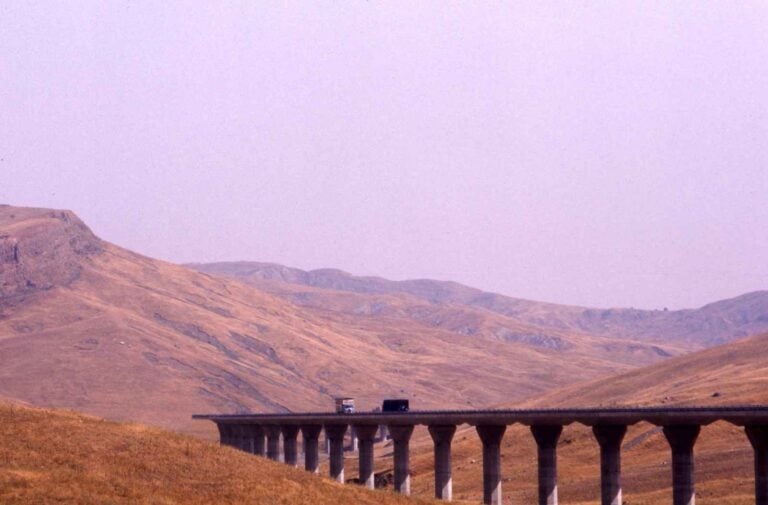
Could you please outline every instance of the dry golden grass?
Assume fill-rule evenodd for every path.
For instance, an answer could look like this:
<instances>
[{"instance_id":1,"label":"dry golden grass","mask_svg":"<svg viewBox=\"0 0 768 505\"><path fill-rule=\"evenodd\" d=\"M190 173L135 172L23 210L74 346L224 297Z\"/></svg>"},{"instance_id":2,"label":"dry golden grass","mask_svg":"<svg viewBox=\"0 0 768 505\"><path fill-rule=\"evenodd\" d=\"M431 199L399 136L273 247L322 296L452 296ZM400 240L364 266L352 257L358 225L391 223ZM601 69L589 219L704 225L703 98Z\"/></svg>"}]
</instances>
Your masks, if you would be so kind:
<instances>
[{"instance_id":1,"label":"dry golden grass","mask_svg":"<svg viewBox=\"0 0 768 505\"><path fill-rule=\"evenodd\" d=\"M338 484L330 480L209 442L141 425L115 423L73 412L53 411L0 404L0 504L43 504L54 503L101 504L120 503L165 505L176 504L310 504L314 505L365 504L428 504L433 500L410 500L387 491L368 491L356 486Z\"/></svg>"}]
</instances>

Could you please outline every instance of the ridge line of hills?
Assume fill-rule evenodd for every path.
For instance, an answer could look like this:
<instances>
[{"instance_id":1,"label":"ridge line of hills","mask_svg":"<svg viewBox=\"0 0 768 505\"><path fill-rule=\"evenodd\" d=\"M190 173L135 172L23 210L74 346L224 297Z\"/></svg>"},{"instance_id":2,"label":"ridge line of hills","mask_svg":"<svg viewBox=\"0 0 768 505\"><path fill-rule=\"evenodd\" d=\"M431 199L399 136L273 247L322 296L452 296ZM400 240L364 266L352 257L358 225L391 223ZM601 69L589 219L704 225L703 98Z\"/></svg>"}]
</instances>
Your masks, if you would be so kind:
<instances>
[{"instance_id":1,"label":"ridge line of hills","mask_svg":"<svg viewBox=\"0 0 768 505\"><path fill-rule=\"evenodd\" d=\"M394 281L375 276L356 276L339 269L330 268L303 270L274 263L247 261L192 263L186 265L202 272L235 278L278 294L286 294L285 285L298 286L365 295L403 294L413 296L432 304L457 304L480 308L530 324L606 336L617 336L644 341L662 342L677 339L701 348L717 345L768 330L768 290L750 292L728 299L712 302L695 309L665 310L645 310L630 308L593 308L527 300L481 290L451 281L420 279Z\"/></svg>"},{"instance_id":2,"label":"ridge line of hills","mask_svg":"<svg viewBox=\"0 0 768 505\"><path fill-rule=\"evenodd\" d=\"M583 309L515 300L451 283L412 282L407 293L392 287L391 281L376 280L381 286L374 294L340 284L335 273L321 286L270 278L263 274L229 277L224 272L206 273L143 256L101 240L71 211L0 206L0 359L0 394L38 406L70 408L113 419L132 420L210 436L212 429L190 421L191 413L308 410L331 409L333 395L355 396L362 410L377 406L383 397L407 397L416 408L473 408L537 397L563 386L631 370L707 346L713 342L768 330L768 294L761 292L684 313L683 319L641 318L619 309L591 324ZM690 331L703 325L702 338L692 338ZM370 281L341 276L358 284Z\"/></svg>"}]
</instances>

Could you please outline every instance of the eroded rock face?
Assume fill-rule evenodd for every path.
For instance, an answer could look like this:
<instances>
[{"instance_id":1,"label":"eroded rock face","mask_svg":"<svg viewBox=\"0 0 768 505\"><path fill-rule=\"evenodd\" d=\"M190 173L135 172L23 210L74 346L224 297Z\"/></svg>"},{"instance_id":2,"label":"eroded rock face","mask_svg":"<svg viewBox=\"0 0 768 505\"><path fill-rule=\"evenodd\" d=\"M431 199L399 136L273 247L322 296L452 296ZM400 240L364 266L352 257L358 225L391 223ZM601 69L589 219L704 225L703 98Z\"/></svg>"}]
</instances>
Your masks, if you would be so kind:
<instances>
[{"instance_id":1,"label":"eroded rock face","mask_svg":"<svg viewBox=\"0 0 768 505\"><path fill-rule=\"evenodd\" d=\"M46 209L36 209L0 206L0 298L41 290L47 290L57 286L68 286L80 276L84 260L103 251L103 244L79 218L70 211L53 211Z\"/></svg>"}]
</instances>

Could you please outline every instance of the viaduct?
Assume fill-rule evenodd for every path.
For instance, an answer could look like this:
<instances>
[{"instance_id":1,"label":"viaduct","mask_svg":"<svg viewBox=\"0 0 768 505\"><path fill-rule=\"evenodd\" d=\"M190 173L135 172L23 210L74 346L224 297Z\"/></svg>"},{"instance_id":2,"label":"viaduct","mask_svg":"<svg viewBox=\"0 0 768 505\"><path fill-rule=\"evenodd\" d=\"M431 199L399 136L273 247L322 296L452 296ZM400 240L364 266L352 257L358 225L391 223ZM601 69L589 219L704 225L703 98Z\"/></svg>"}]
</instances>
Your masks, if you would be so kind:
<instances>
[{"instance_id":1,"label":"viaduct","mask_svg":"<svg viewBox=\"0 0 768 505\"><path fill-rule=\"evenodd\" d=\"M564 426L575 423L591 426L600 449L601 505L621 505L621 444L628 426L645 421L661 427L672 452L673 505L695 505L693 448L702 426L721 420L743 427L754 450L755 476L755 504L768 505L768 406L745 406L740 407L670 407L570 409L488 410L383 412L345 414L325 413L250 414L242 415L194 415L193 419L210 420L218 425L221 443L276 460L280 457L280 438L282 434L285 464L298 465L297 436L301 431L305 446L305 470L317 474L319 466L319 435L323 429L330 444L330 477L344 483L343 441L348 427L354 429L359 440L359 482L369 488L374 488L374 437L380 425L387 426L394 445L394 487L397 492L410 495L409 442L415 425L426 425L434 443L435 495L438 499L452 500L451 442L457 426L464 424L475 426L483 448L483 504L502 504L501 441L507 426L517 423L529 426L538 447L538 484L540 505L557 505L557 443Z\"/></svg>"}]
</instances>

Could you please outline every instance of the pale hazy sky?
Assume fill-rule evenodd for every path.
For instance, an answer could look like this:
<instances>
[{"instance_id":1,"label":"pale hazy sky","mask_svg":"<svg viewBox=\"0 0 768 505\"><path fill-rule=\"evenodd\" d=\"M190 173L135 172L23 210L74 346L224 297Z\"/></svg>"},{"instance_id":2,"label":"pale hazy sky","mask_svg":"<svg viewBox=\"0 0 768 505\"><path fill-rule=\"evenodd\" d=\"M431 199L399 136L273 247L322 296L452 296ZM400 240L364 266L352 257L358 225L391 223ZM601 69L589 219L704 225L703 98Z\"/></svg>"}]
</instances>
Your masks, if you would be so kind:
<instances>
[{"instance_id":1,"label":"pale hazy sky","mask_svg":"<svg viewBox=\"0 0 768 505\"><path fill-rule=\"evenodd\" d=\"M174 261L261 260L305 268L333 267L396 279L421 277L449 279L519 297L591 306L690 307L768 286L768 2L636 2L407 2L352 1L290 2L0 2L0 203L73 209L103 238L147 255Z\"/></svg>"}]
</instances>

